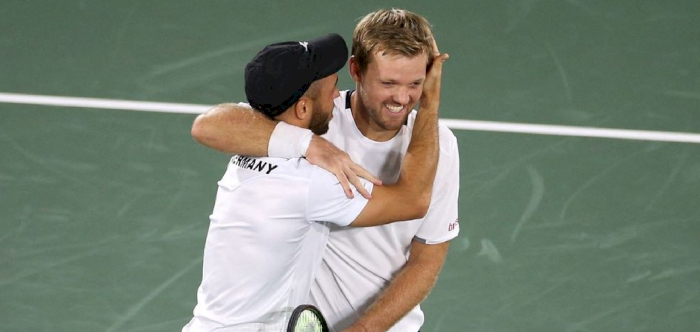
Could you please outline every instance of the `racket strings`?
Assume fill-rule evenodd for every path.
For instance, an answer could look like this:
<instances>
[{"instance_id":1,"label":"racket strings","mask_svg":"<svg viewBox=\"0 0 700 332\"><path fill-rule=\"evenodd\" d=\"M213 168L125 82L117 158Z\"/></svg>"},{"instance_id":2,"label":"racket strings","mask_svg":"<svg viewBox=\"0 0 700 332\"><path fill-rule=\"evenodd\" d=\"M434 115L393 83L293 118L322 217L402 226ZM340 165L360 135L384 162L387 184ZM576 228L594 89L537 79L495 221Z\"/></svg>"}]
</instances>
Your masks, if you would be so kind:
<instances>
[{"instance_id":1,"label":"racket strings","mask_svg":"<svg viewBox=\"0 0 700 332\"><path fill-rule=\"evenodd\" d=\"M324 332L324 325L322 321L314 311L310 310L303 310L299 316L293 328L293 332Z\"/></svg>"}]
</instances>

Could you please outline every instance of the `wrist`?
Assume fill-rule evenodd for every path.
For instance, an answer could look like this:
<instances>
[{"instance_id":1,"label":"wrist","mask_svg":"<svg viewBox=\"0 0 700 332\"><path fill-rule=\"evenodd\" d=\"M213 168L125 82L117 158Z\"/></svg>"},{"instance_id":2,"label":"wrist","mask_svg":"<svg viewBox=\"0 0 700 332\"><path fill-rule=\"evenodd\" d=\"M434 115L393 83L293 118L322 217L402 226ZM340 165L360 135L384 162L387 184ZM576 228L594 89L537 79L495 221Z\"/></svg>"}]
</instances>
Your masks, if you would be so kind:
<instances>
[{"instance_id":1,"label":"wrist","mask_svg":"<svg viewBox=\"0 0 700 332\"><path fill-rule=\"evenodd\" d=\"M363 325L360 321L358 321L354 324L357 326L361 328L363 332L369 332L369 330L365 327L364 323Z\"/></svg>"},{"instance_id":2,"label":"wrist","mask_svg":"<svg viewBox=\"0 0 700 332\"><path fill-rule=\"evenodd\" d=\"M427 110L432 110L437 111L439 108L439 100L428 100L424 99L423 101L422 99L419 107L419 111L424 109Z\"/></svg>"},{"instance_id":3,"label":"wrist","mask_svg":"<svg viewBox=\"0 0 700 332\"><path fill-rule=\"evenodd\" d=\"M275 127L270 137L268 145L268 157L289 158L299 158L305 156L313 136L313 132L311 130L299 127L280 121Z\"/></svg>"}]
</instances>

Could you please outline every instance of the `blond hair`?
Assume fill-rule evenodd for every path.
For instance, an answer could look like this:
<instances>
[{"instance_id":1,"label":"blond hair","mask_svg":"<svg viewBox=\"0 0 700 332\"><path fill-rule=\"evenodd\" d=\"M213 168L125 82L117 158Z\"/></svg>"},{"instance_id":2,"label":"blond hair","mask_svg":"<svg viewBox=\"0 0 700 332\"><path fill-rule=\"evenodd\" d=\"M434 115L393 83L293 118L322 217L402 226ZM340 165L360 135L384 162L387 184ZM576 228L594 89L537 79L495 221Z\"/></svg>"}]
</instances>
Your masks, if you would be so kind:
<instances>
[{"instance_id":1,"label":"blond hair","mask_svg":"<svg viewBox=\"0 0 700 332\"><path fill-rule=\"evenodd\" d=\"M354 30L352 42L352 54L361 73L365 71L373 53L378 52L388 55L399 55L411 58L425 53L428 57L428 66L432 63L434 56L432 49L434 37L429 23L424 17L406 10L398 9L382 10L370 13L362 18Z\"/></svg>"}]
</instances>

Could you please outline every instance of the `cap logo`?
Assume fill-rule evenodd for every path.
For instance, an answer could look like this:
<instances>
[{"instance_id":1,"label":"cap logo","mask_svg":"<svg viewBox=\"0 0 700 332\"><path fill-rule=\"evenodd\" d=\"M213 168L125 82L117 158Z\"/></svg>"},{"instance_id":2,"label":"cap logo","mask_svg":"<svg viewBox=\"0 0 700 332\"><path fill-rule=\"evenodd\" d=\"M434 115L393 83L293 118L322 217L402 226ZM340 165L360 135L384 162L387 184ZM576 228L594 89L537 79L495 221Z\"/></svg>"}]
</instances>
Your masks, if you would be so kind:
<instances>
[{"instance_id":1,"label":"cap logo","mask_svg":"<svg viewBox=\"0 0 700 332\"><path fill-rule=\"evenodd\" d=\"M308 42L300 42L298 43L306 49L304 50L308 52Z\"/></svg>"}]
</instances>

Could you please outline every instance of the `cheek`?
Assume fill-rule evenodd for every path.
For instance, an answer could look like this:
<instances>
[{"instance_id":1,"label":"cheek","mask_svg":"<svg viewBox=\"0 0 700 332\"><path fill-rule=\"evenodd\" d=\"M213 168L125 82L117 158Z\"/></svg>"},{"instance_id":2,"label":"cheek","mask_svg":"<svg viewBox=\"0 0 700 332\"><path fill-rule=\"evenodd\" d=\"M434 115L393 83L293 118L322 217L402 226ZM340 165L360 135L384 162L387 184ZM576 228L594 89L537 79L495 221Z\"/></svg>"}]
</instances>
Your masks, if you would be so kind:
<instances>
[{"instance_id":1,"label":"cheek","mask_svg":"<svg viewBox=\"0 0 700 332\"><path fill-rule=\"evenodd\" d=\"M422 94L422 88L418 88L420 89L415 89L410 92L410 94L412 101L416 102L417 101L421 98Z\"/></svg>"},{"instance_id":2,"label":"cheek","mask_svg":"<svg viewBox=\"0 0 700 332\"><path fill-rule=\"evenodd\" d=\"M322 100L325 100L326 105L330 104L331 106L334 102L334 99L339 96L339 93L337 89L332 89L334 90L327 92L329 93L324 94L325 98Z\"/></svg>"},{"instance_id":3,"label":"cheek","mask_svg":"<svg viewBox=\"0 0 700 332\"><path fill-rule=\"evenodd\" d=\"M335 94L334 94L329 97L331 98L327 98L324 106L325 106L324 110L332 110L334 107L334 103L336 96Z\"/></svg>"},{"instance_id":4,"label":"cheek","mask_svg":"<svg viewBox=\"0 0 700 332\"><path fill-rule=\"evenodd\" d=\"M371 102L376 102L380 103L392 99L392 94L393 96L392 90L381 86L377 86L366 91L366 99Z\"/></svg>"}]
</instances>

